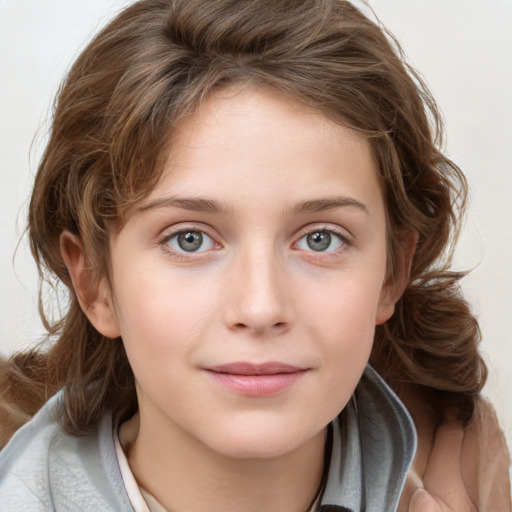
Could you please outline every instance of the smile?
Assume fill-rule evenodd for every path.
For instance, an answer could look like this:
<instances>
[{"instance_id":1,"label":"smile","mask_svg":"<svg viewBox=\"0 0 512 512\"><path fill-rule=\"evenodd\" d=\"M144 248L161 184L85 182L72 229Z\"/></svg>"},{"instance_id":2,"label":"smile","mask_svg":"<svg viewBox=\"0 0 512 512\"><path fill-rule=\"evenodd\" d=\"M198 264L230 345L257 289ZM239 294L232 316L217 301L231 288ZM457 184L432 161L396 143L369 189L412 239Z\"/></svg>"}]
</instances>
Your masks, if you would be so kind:
<instances>
[{"instance_id":1,"label":"smile","mask_svg":"<svg viewBox=\"0 0 512 512\"><path fill-rule=\"evenodd\" d=\"M304 376L308 369L275 362L270 362L262 364L255 364L243 362L232 363L205 368L206 373L217 383L229 390L242 395L248 396L259 397L275 395L285 390L293 385Z\"/></svg>"}]
</instances>

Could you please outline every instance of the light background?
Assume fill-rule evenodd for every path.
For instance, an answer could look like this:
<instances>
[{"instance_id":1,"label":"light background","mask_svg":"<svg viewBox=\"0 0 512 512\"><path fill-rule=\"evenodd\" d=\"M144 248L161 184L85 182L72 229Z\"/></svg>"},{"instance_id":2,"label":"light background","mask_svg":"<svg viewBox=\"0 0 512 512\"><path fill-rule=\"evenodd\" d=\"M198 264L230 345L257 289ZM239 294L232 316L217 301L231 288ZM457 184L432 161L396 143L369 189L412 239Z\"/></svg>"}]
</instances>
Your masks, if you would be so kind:
<instances>
[{"instance_id":1,"label":"light background","mask_svg":"<svg viewBox=\"0 0 512 512\"><path fill-rule=\"evenodd\" d=\"M490 377L484 393L493 401L509 441L512 446L512 329L509 316L512 316L512 209L510 205L512 187L512 0L370 0L370 4L384 23L400 40L411 62L426 79L445 115L448 136L447 153L465 172L469 179L472 193L469 215L458 249L456 263L459 268L474 270L463 280L464 288L480 318L483 335L482 350L490 367ZM15 257L13 255L24 229L27 203L33 175L45 141L52 98L64 73L85 43L110 17L131 0L0 0L0 202L2 209L0 220L0 352L5 355L33 343L43 332L37 317L37 275L25 241L21 242Z\"/></svg>"}]
</instances>

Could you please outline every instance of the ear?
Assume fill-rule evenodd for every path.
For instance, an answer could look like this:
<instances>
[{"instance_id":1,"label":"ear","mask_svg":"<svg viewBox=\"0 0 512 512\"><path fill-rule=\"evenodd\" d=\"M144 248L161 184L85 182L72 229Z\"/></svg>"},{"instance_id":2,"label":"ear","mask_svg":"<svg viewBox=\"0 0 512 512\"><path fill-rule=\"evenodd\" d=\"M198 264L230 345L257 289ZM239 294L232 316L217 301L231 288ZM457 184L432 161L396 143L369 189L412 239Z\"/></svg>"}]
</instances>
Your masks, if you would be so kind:
<instances>
[{"instance_id":1,"label":"ear","mask_svg":"<svg viewBox=\"0 0 512 512\"><path fill-rule=\"evenodd\" d=\"M394 314L395 305L409 284L410 274L413 258L417 247L418 239L418 235L415 231L407 230L403 230L399 235L399 254L397 258L397 265L398 267L394 273L394 276L389 278L384 284L382 289L376 317L376 325L384 324Z\"/></svg>"},{"instance_id":2,"label":"ear","mask_svg":"<svg viewBox=\"0 0 512 512\"><path fill-rule=\"evenodd\" d=\"M77 297L81 308L92 324L100 333L109 338L115 338L120 336L120 331L111 298L110 290L106 279L98 279L93 270L88 266L82 242L79 237L66 230L60 234L60 251L69 273Z\"/></svg>"}]
</instances>

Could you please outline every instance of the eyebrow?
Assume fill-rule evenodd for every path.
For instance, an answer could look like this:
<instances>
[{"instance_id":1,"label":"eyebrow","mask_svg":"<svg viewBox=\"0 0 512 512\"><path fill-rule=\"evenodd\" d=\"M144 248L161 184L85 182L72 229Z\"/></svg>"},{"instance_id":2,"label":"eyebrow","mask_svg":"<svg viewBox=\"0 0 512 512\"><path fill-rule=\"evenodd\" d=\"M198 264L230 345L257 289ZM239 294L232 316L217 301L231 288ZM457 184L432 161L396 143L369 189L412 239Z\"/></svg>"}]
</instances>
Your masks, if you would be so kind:
<instances>
[{"instance_id":1,"label":"eyebrow","mask_svg":"<svg viewBox=\"0 0 512 512\"><path fill-rule=\"evenodd\" d=\"M231 215L233 214L232 209L216 200L198 197L187 197L171 196L156 199L140 207L141 212L153 209L174 207L192 211ZM361 210L366 213L369 213L368 208L362 203L352 198L341 196L334 196L332 197L322 198L305 201L301 201L289 209L289 213L312 213L335 209L337 208L354 207Z\"/></svg>"},{"instance_id":2,"label":"eyebrow","mask_svg":"<svg viewBox=\"0 0 512 512\"><path fill-rule=\"evenodd\" d=\"M153 209L174 207L192 211L224 214L231 215L231 209L225 205L215 200L198 197L187 197L171 196L156 199L140 207L141 212Z\"/></svg>"},{"instance_id":3,"label":"eyebrow","mask_svg":"<svg viewBox=\"0 0 512 512\"><path fill-rule=\"evenodd\" d=\"M368 214L369 214L368 208L362 203L352 198L341 196L334 196L332 197L322 198L305 201L300 202L291 209L291 213L314 213L338 208L353 207L359 209Z\"/></svg>"}]
</instances>

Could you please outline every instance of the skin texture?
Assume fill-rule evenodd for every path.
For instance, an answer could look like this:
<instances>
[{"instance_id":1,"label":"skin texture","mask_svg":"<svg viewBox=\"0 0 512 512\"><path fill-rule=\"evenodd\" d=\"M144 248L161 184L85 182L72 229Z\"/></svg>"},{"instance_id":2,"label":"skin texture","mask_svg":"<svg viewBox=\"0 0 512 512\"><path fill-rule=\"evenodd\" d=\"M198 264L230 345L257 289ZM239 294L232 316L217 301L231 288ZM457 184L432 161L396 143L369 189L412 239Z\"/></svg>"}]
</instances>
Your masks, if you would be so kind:
<instances>
[{"instance_id":1,"label":"skin texture","mask_svg":"<svg viewBox=\"0 0 512 512\"><path fill-rule=\"evenodd\" d=\"M315 496L321 476L326 425L343 409L353 392L370 355L375 326L388 320L401 291L387 282L385 208L377 171L368 143L357 133L338 125L271 89L233 88L216 92L174 132L163 175L150 196L132 210L125 226L111 238L112 290L104 280L92 285L80 239L66 232L61 237L62 251L84 310L96 328L109 337L122 336L135 376L140 409L140 428L127 456L138 482L170 510L305 510ZM294 384L268 396L249 396L220 384L209 370L212 366L242 361L257 364L277 361L302 369ZM201 233L204 241L194 253L180 247L179 232ZM326 249L312 243L313 232L332 237Z\"/></svg>"}]
</instances>

